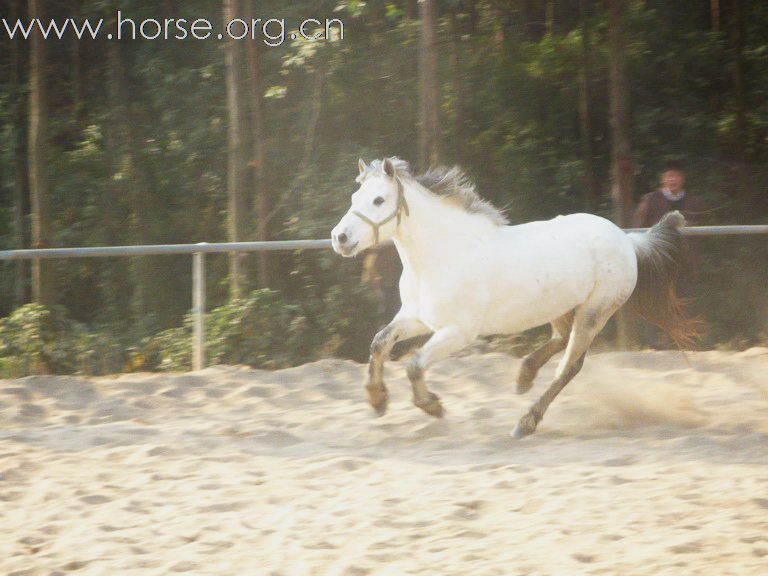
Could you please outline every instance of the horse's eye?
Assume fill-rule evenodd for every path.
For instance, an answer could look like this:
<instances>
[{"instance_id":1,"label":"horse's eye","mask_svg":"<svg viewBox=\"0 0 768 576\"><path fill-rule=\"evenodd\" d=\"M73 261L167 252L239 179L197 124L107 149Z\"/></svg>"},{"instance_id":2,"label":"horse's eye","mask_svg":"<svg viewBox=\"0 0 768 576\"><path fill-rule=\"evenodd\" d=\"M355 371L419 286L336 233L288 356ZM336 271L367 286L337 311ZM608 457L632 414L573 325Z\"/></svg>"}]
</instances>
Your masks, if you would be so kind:
<instances>
[{"instance_id":1,"label":"horse's eye","mask_svg":"<svg viewBox=\"0 0 768 576\"><path fill-rule=\"evenodd\" d=\"M373 202L373 203L375 206L379 206L383 204L384 203L384 199L381 197L376 197Z\"/></svg>"}]
</instances>

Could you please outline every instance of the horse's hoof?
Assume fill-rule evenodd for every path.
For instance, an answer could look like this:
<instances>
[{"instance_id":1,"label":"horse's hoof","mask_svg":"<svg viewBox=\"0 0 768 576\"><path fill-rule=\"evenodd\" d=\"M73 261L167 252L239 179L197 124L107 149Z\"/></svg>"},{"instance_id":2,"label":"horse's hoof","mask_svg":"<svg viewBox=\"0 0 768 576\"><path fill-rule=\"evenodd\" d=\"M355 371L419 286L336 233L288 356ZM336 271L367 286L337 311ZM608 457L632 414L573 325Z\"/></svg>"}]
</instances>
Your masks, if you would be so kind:
<instances>
[{"instance_id":1,"label":"horse's hoof","mask_svg":"<svg viewBox=\"0 0 768 576\"><path fill-rule=\"evenodd\" d=\"M376 413L377 416L382 416L387 413L388 403L388 394L385 388L367 388L369 396L369 403Z\"/></svg>"},{"instance_id":2,"label":"horse's hoof","mask_svg":"<svg viewBox=\"0 0 768 576\"><path fill-rule=\"evenodd\" d=\"M438 396L433 393L430 393L427 401L423 402L414 401L414 404L428 414L436 418L442 418L444 415L444 409L440 401Z\"/></svg>"},{"instance_id":3,"label":"horse's hoof","mask_svg":"<svg viewBox=\"0 0 768 576\"><path fill-rule=\"evenodd\" d=\"M532 414L527 414L521 418L511 435L516 439L521 439L534 433L537 426L536 420Z\"/></svg>"},{"instance_id":4,"label":"horse's hoof","mask_svg":"<svg viewBox=\"0 0 768 576\"><path fill-rule=\"evenodd\" d=\"M529 369L524 366L520 370L517 380L517 394L524 394L528 392L532 388L535 378L535 374Z\"/></svg>"},{"instance_id":5,"label":"horse's hoof","mask_svg":"<svg viewBox=\"0 0 768 576\"><path fill-rule=\"evenodd\" d=\"M388 403L386 400L376 405L371 405L375 412L377 417L380 417L385 415L387 411L388 407Z\"/></svg>"}]
</instances>

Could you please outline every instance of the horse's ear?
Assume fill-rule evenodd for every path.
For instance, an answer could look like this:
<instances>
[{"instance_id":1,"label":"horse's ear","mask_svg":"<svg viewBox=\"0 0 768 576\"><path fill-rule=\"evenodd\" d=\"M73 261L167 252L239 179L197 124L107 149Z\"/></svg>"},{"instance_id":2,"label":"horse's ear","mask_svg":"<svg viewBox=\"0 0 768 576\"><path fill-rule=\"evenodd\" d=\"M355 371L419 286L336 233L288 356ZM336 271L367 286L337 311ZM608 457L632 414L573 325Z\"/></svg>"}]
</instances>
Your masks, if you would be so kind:
<instances>
[{"instance_id":1,"label":"horse's ear","mask_svg":"<svg viewBox=\"0 0 768 576\"><path fill-rule=\"evenodd\" d=\"M358 159L358 164L359 172L361 175L365 172L367 168L366 164L362 158Z\"/></svg>"},{"instance_id":2,"label":"horse's ear","mask_svg":"<svg viewBox=\"0 0 768 576\"><path fill-rule=\"evenodd\" d=\"M393 164L389 158L385 158L383 161L383 170L386 175L392 178L396 177L395 176L395 169Z\"/></svg>"}]
</instances>

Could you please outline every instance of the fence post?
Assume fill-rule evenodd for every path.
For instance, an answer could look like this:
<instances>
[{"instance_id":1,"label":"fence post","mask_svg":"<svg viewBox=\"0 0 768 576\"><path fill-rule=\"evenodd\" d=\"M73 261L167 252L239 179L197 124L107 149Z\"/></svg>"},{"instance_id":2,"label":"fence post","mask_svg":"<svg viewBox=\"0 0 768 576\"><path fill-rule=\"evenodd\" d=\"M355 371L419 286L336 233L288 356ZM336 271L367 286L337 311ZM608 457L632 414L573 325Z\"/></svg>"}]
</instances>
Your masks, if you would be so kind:
<instances>
[{"instance_id":1,"label":"fence post","mask_svg":"<svg viewBox=\"0 0 768 576\"><path fill-rule=\"evenodd\" d=\"M194 371L201 370L205 367L205 274L205 253L196 251L193 255L193 311L193 352L192 367Z\"/></svg>"}]
</instances>

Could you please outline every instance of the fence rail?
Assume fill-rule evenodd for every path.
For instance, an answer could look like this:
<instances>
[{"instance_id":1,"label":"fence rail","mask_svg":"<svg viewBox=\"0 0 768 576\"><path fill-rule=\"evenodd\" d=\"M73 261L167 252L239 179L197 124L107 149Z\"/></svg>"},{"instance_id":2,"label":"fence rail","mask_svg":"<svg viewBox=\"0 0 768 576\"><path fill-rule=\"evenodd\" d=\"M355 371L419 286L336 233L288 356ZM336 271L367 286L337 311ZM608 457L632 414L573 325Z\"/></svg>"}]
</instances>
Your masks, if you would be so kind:
<instances>
[{"instance_id":1,"label":"fence rail","mask_svg":"<svg viewBox=\"0 0 768 576\"><path fill-rule=\"evenodd\" d=\"M88 257L112 257L189 254L202 253L252 252L331 248L331 240L287 240L282 241L181 244L130 246L89 247L67 248L50 248L0 251L0 260L59 259L83 258Z\"/></svg>"},{"instance_id":2,"label":"fence rail","mask_svg":"<svg viewBox=\"0 0 768 576\"><path fill-rule=\"evenodd\" d=\"M156 245L29 249L0 251L0 261L10 261L44 259L65 259L95 257L113 257L193 254L192 304L193 318L193 370L199 370L205 367L205 339L204 320L206 295L205 290L205 255L215 253L276 251L290 251L312 249L326 249L331 247L331 240L294 240L251 242L182 244ZM732 225L728 226L706 226L686 227L680 230L685 236L732 236L768 234L768 225ZM627 232L645 232L648 228L627 229Z\"/></svg>"}]
</instances>

